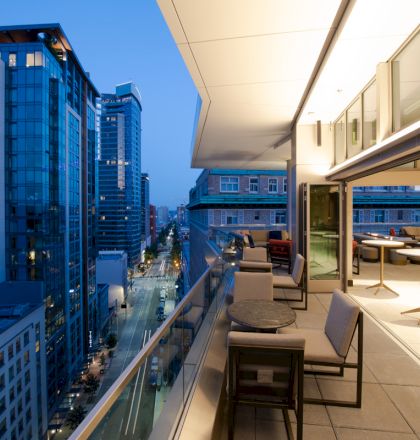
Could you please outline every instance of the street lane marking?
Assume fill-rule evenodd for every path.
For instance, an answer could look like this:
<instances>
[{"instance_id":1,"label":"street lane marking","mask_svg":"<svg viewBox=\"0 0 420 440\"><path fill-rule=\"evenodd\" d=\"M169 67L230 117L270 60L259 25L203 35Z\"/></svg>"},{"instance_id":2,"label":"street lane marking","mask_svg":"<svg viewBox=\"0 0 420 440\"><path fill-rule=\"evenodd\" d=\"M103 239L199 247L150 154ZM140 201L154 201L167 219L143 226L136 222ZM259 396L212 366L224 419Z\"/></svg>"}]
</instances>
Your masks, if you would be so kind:
<instances>
[{"instance_id":1,"label":"street lane marking","mask_svg":"<svg viewBox=\"0 0 420 440\"><path fill-rule=\"evenodd\" d=\"M138 406L137 404L136 414L133 427L133 435L134 435L136 427L138 415L139 413L140 405L144 383L145 376L148 358L147 356L144 366L142 380L140 389L139 393ZM150 340L151 334L151 330L149 330L149 333L148 340Z\"/></svg>"},{"instance_id":2,"label":"street lane marking","mask_svg":"<svg viewBox=\"0 0 420 440\"><path fill-rule=\"evenodd\" d=\"M127 435L130 421L135 398L138 381L140 374L141 367L140 367L137 374L136 379L133 395L131 402L129 414L127 422L125 431L125 435ZM144 331L143 343L142 347L144 347L146 340L147 330ZM147 359L146 357L146 361L147 363Z\"/></svg>"}]
</instances>

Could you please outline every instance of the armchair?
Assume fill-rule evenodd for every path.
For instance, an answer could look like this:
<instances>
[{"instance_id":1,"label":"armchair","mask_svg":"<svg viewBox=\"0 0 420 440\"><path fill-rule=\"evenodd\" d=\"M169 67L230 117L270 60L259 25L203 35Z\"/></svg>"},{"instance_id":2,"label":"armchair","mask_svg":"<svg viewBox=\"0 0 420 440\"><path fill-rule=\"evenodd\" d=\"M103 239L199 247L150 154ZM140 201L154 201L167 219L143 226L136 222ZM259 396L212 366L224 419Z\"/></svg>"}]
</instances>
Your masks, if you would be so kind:
<instances>
[{"instance_id":1,"label":"armchair","mask_svg":"<svg viewBox=\"0 0 420 440\"><path fill-rule=\"evenodd\" d=\"M343 376L345 368L357 369L356 392L356 401L348 401L324 399L303 399L307 403L360 408L362 400L362 379L363 357L363 311L341 291L335 288L324 330L318 330L302 328L282 328L277 331L281 334L295 334L306 339L304 361L305 365L311 365L312 369L306 372L310 374ZM358 329L357 336L357 363L346 361L356 328ZM316 370L315 366L328 367L335 367L335 371Z\"/></svg>"}]
</instances>

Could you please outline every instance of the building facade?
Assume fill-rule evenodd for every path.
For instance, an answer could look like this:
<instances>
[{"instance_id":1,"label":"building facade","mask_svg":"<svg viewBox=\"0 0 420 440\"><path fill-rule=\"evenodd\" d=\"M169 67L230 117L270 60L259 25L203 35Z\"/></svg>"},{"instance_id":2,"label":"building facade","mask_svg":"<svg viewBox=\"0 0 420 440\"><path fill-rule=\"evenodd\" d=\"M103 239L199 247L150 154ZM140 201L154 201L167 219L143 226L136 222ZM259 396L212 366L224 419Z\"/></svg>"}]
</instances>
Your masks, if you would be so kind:
<instances>
[{"instance_id":1,"label":"building facade","mask_svg":"<svg viewBox=\"0 0 420 440\"><path fill-rule=\"evenodd\" d=\"M95 101L98 93L79 61L59 24L32 26L0 27L0 55L5 66L2 86L5 106L5 137L1 152L6 170L4 178L5 200L5 236L4 263L6 280L44 281L46 351L47 357L48 410L52 410L69 380L77 374L87 349L89 296L95 295L95 251L93 245L96 137L95 126Z\"/></svg>"},{"instance_id":2,"label":"building facade","mask_svg":"<svg viewBox=\"0 0 420 440\"><path fill-rule=\"evenodd\" d=\"M158 226L165 226L169 221L169 210L167 206L161 206L157 207L157 220Z\"/></svg>"},{"instance_id":3,"label":"building facade","mask_svg":"<svg viewBox=\"0 0 420 440\"><path fill-rule=\"evenodd\" d=\"M188 206L190 221L205 227L219 226L228 227L251 226L258 227L286 225L287 221L287 177L285 171L229 170L213 169L203 171L197 180L196 185L190 192L190 201Z\"/></svg>"},{"instance_id":4,"label":"building facade","mask_svg":"<svg viewBox=\"0 0 420 440\"><path fill-rule=\"evenodd\" d=\"M146 246L150 245L150 192L150 181L149 177L147 173L142 173L141 176L141 239L145 244Z\"/></svg>"},{"instance_id":5,"label":"building facade","mask_svg":"<svg viewBox=\"0 0 420 440\"><path fill-rule=\"evenodd\" d=\"M150 209L150 231L151 243L155 243L157 239L157 221L156 206L151 204L149 205Z\"/></svg>"},{"instance_id":6,"label":"building facade","mask_svg":"<svg viewBox=\"0 0 420 440\"><path fill-rule=\"evenodd\" d=\"M47 413L45 335L45 313L42 301L42 283L12 282L0 283L0 292L2 300L0 308L0 435L4 438L9 440L41 438L45 437L48 422ZM25 302L25 296L32 302Z\"/></svg>"},{"instance_id":7,"label":"building facade","mask_svg":"<svg viewBox=\"0 0 420 440\"><path fill-rule=\"evenodd\" d=\"M101 94L100 141L100 147L98 163L98 194L99 192L97 231L97 245L99 250L121 250L127 252L129 266L133 267L140 260L141 246L141 98L136 86L131 82L116 86L115 94Z\"/></svg>"}]
</instances>

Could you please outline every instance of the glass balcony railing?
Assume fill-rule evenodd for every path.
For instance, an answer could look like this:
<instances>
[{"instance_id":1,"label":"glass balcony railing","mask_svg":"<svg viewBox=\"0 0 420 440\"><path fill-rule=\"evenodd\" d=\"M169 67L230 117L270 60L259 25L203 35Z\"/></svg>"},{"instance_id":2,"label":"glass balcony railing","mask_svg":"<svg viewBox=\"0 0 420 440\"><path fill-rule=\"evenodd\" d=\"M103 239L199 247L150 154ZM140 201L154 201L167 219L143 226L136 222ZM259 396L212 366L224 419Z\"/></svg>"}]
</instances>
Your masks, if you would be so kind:
<instances>
[{"instance_id":1,"label":"glass balcony railing","mask_svg":"<svg viewBox=\"0 0 420 440\"><path fill-rule=\"evenodd\" d=\"M214 324L224 302L226 293L230 287L235 262L241 255L240 237L231 233L219 232L213 243L217 245L220 254L185 295L172 312L154 334L145 335L138 353L128 366L94 407L70 437L71 440L81 439L134 438L151 438L160 439L172 437L184 409L194 382Z\"/></svg>"}]
</instances>

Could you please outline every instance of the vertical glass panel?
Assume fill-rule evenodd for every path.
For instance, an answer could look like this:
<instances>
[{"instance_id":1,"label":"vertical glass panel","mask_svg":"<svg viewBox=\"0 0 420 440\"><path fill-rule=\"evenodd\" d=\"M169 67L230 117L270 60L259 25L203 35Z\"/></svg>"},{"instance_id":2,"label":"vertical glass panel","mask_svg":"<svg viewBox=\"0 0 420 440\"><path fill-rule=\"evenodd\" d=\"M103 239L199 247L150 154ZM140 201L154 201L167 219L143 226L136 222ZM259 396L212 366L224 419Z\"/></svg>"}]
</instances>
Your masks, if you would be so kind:
<instances>
[{"instance_id":1,"label":"vertical glass panel","mask_svg":"<svg viewBox=\"0 0 420 440\"><path fill-rule=\"evenodd\" d=\"M345 118L344 113L336 123L334 133L335 131L335 163L338 164L344 161L346 157L345 150Z\"/></svg>"},{"instance_id":2,"label":"vertical glass panel","mask_svg":"<svg viewBox=\"0 0 420 440\"><path fill-rule=\"evenodd\" d=\"M35 57L34 62L35 60L35 66L43 66L44 64L43 59L43 55L41 51L36 51L35 53Z\"/></svg>"},{"instance_id":3,"label":"vertical glass panel","mask_svg":"<svg viewBox=\"0 0 420 440\"><path fill-rule=\"evenodd\" d=\"M363 148L367 148L375 144L376 144L376 132L377 118L376 95L376 82L373 82L366 90L363 94Z\"/></svg>"},{"instance_id":4,"label":"vertical glass panel","mask_svg":"<svg viewBox=\"0 0 420 440\"><path fill-rule=\"evenodd\" d=\"M28 52L26 55L26 67L33 67L35 64L34 53L32 52Z\"/></svg>"},{"instance_id":5,"label":"vertical glass panel","mask_svg":"<svg viewBox=\"0 0 420 440\"><path fill-rule=\"evenodd\" d=\"M420 120L420 59L419 55L420 51L420 32L414 38L404 49L396 59L392 62L393 102L393 116L394 132Z\"/></svg>"},{"instance_id":6,"label":"vertical glass panel","mask_svg":"<svg viewBox=\"0 0 420 440\"><path fill-rule=\"evenodd\" d=\"M339 270L340 238L339 240L339 185L310 185L309 225L310 229L309 256L309 271L310 279L319 280L328 280L339 279L340 275Z\"/></svg>"},{"instance_id":7,"label":"vertical glass panel","mask_svg":"<svg viewBox=\"0 0 420 440\"><path fill-rule=\"evenodd\" d=\"M362 147L361 126L361 98L359 97L354 103L347 111L347 158L351 157L357 154L361 151Z\"/></svg>"}]
</instances>

